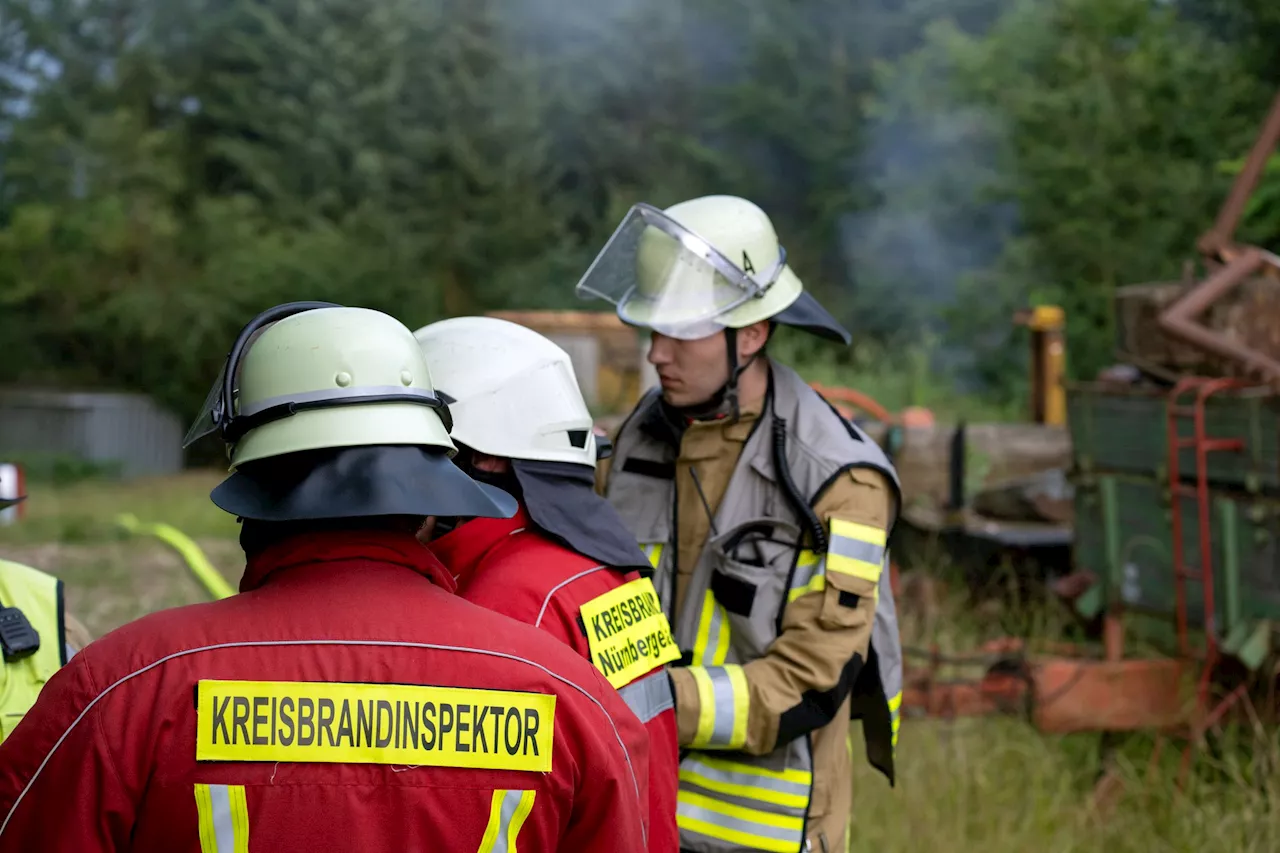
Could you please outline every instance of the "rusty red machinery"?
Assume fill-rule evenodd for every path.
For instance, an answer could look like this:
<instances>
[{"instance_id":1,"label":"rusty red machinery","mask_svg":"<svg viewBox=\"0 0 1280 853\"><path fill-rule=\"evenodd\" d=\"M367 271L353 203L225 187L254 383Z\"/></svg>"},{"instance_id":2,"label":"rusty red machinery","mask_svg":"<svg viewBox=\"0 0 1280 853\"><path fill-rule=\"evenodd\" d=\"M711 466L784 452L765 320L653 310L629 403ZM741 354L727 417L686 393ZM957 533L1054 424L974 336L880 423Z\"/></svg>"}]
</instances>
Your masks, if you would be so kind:
<instances>
[{"instance_id":1,"label":"rusty red machinery","mask_svg":"<svg viewBox=\"0 0 1280 853\"><path fill-rule=\"evenodd\" d=\"M1074 644L1004 638L967 653L907 647L903 714L937 717L1018 714L1051 733L1154 731L1186 741L1181 763L1185 777L1195 744L1232 714L1275 714L1280 630L1280 312L1280 259L1262 247L1241 244L1235 237L1247 204L1280 140L1279 95L1214 225L1198 242L1204 276L1156 286L1164 295L1152 304L1143 284L1133 314L1143 320L1118 348L1125 369L1105 372L1096 382L1063 383L1063 319L1060 312L1031 309L1014 319L1031 330L1035 425L968 425L949 430L933 428L931 414L918 409L894 413L857 390L814 385L844 416L868 421L868 432L892 453L902 474L924 472L929 488L906 485L908 492L930 491L933 504L911 519L935 530L955 530L1020 553L1046 545L1070 550L1070 569L1053 577L1050 587L1083 627L1088 642ZM1042 514L1051 524L998 526L966 515L965 434L989 451L1020 443L1020 458L1065 469L1071 497L1032 495L1046 509L1065 502L1071 511L1065 532L1056 510ZM629 398L643 383L635 339L612 318L543 317L518 319L582 349L583 375L600 398ZM1060 451L1030 454L1027 445L1059 441ZM906 610L906 596L894 565L894 592ZM912 440L927 432L928 446Z\"/></svg>"},{"instance_id":2,"label":"rusty red machinery","mask_svg":"<svg viewBox=\"0 0 1280 853\"><path fill-rule=\"evenodd\" d=\"M1280 653L1280 504L1280 353L1206 322L1209 315L1247 281L1267 289L1267 305L1280 305L1280 259L1264 248L1236 243L1235 235L1248 199L1280 141L1279 95L1215 223L1199 242L1206 278L1188 283L1158 315L1158 329L1181 345L1188 344L1218 359L1219 375L1179 375L1178 367L1140 364L1139 379L1071 384L1067 394L1075 507L1071 573L1055 580L1050 587L1090 630L1095 642L1083 645L996 640L969 654L945 654L936 649L907 649L904 713L944 717L1023 714L1040 730L1053 733L1150 731L1159 733L1153 763L1170 737L1185 741L1179 779L1185 779L1197 744L1234 713L1255 720L1280 716L1276 700ZM1269 307L1263 325L1280 328L1280 317ZM1144 654L1129 655L1133 636L1142 637Z\"/></svg>"}]
</instances>

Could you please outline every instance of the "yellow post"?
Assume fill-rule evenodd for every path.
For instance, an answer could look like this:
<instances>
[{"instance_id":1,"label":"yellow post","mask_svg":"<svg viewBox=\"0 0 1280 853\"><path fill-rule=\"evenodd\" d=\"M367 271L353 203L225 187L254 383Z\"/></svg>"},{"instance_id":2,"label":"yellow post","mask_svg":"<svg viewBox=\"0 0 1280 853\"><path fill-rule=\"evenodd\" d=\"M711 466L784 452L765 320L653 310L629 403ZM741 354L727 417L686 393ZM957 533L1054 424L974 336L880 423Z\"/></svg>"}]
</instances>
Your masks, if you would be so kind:
<instances>
[{"instance_id":1,"label":"yellow post","mask_svg":"<svg viewBox=\"0 0 1280 853\"><path fill-rule=\"evenodd\" d=\"M1066 423L1065 369L1065 314L1061 306L1041 305L1018 315L1016 321L1028 327L1031 332L1032 360L1032 417L1035 422L1050 425L1062 425Z\"/></svg>"}]
</instances>

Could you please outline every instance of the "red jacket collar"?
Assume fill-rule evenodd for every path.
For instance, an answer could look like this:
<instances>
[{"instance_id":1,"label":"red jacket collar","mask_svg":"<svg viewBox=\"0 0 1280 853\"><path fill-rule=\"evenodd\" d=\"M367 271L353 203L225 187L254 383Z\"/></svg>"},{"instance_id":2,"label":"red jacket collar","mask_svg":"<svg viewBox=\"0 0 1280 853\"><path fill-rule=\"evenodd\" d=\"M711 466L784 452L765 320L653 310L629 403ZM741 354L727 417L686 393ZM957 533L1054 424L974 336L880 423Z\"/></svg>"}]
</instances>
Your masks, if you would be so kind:
<instances>
[{"instance_id":1,"label":"red jacket collar","mask_svg":"<svg viewBox=\"0 0 1280 853\"><path fill-rule=\"evenodd\" d=\"M516 514L510 519L477 518L466 522L448 533L430 542L431 549L452 574L459 586L465 586L471 576L490 551L503 542L512 534L529 526L532 522L522 504Z\"/></svg>"},{"instance_id":2,"label":"red jacket collar","mask_svg":"<svg viewBox=\"0 0 1280 853\"><path fill-rule=\"evenodd\" d=\"M411 534L385 531L333 531L288 538L272 545L249 559L239 587L243 593L263 585L273 572L302 564L351 561L367 561L405 566L422 575L449 593L457 591L454 579L438 558Z\"/></svg>"}]
</instances>

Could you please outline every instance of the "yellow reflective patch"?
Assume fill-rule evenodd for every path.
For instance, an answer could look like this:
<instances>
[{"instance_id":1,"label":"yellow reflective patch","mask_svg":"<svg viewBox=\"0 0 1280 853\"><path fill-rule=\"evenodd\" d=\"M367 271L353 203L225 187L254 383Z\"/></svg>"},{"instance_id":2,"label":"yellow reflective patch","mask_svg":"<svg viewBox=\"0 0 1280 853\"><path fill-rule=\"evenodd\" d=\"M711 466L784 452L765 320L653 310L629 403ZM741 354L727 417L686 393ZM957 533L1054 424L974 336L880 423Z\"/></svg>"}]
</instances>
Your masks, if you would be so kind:
<instances>
[{"instance_id":1,"label":"yellow reflective patch","mask_svg":"<svg viewBox=\"0 0 1280 853\"><path fill-rule=\"evenodd\" d=\"M833 535L848 538L878 546L882 548L886 545L887 538L885 529L874 526L832 517L830 524L830 530Z\"/></svg>"},{"instance_id":2,"label":"yellow reflective patch","mask_svg":"<svg viewBox=\"0 0 1280 853\"><path fill-rule=\"evenodd\" d=\"M197 761L304 762L390 764L551 772L556 696L550 694L415 685L200 680L197 687Z\"/></svg>"},{"instance_id":3,"label":"yellow reflective patch","mask_svg":"<svg viewBox=\"0 0 1280 853\"><path fill-rule=\"evenodd\" d=\"M791 589L788 593L788 603L793 602L807 594L815 592L821 592L825 590L826 586L826 578L824 574L820 574L814 576L810 581L803 586Z\"/></svg>"},{"instance_id":4,"label":"yellow reflective patch","mask_svg":"<svg viewBox=\"0 0 1280 853\"><path fill-rule=\"evenodd\" d=\"M732 691L734 712L733 729L729 748L736 749L744 745L747 739L747 727L750 704L750 692L741 666L725 666L725 671L728 676Z\"/></svg>"},{"instance_id":5,"label":"yellow reflective patch","mask_svg":"<svg viewBox=\"0 0 1280 853\"><path fill-rule=\"evenodd\" d=\"M727 612L715 599L713 592L709 589L705 592L692 654L693 662L708 666L720 666L726 661L730 643L730 631ZM710 646L711 653L707 654Z\"/></svg>"},{"instance_id":6,"label":"yellow reflective patch","mask_svg":"<svg viewBox=\"0 0 1280 853\"><path fill-rule=\"evenodd\" d=\"M661 561L664 548L662 542L644 547L644 551L652 567L656 569Z\"/></svg>"},{"instance_id":7,"label":"yellow reflective patch","mask_svg":"<svg viewBox=\"0 0 1280 853\"><path fill-rule=\"evenodd\" d=\"M885 560L886 531L877 527L841 519L833 518L830 523L830 538L826 564L828 571L853 576L875 584L879 582Z\"/></svg>"},{"instance_id":8,"label":"yellow reflective patch","mask_svg":"<svg viewBox=\"0 0 1280 853\"><path fill-rule=\"evenodd\" d=\"M194 792L197 808L197 822L201 853L248 853L249 820L244 786L195 783Z\"/></svg>"},{"instance_id":9,"label":"yellow reflective patch","mask_svg":"<svg viewBox=\"0 0 1280 853\"><path fill-rule=\"evenodd\" d=\"M699 699L699 713L696 730L693 740L693 746L703 746L709 744L713 733L716 720L716 712L714 686L704 667L693 666L686 669L694 679Z\"/></svg>"},{"instance_id":10,"label":"yellow reflective patch","mask_svg":"<svg viewBox=\"0 0 1280 853\"><path fill-rule=\"evenodd\" d=\"M827 557L827 567L829 571L853 576L877 585L883 566L879 563L874 563L855 559L832 553Z\"/></svg>"},{"instance_id":11,"label":"yellow reflective patch","mask_svg":"<svg viewBox=\"0 0 1280 853\"><path fill-rule=\"evenodd\" d=\"M592 661L615 689L621 688L660 665L678 659L681 655L652 582L642 577L581 605L580 612L586 632Z\"/></svg>"},{"instance_id":12,"label":"yellow reflective patch","mask_svg":"<svg viewBox=\"0 0 1280 853\"><path fill-rule=\"evenodd\" d=\"M803 843L804 818L767 812L713 799L704 795L681 789L678 793L677 825L682 829L725 841L752 849L788 853L798 850Z\"/></svg>"},{"instance_id":13,"label":"yellow reflective patch","mask_svg":"<svg viewBox=\"0 0 1280 853\"><path fill-rule=\"evenodd\" d=\"M532 790L500 790L493 791L489 821L477 853L514 853L518 847L517 842L519 833L531 811L537 793Z\"/></svg>"}]
</instances>

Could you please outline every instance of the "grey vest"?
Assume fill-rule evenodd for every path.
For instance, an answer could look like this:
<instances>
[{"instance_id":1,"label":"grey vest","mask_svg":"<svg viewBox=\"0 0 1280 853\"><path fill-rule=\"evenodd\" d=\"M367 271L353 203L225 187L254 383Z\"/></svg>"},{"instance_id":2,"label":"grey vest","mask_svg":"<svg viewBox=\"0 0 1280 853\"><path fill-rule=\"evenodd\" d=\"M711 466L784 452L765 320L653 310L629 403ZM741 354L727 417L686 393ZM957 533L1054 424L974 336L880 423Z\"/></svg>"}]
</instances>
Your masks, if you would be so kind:
<instances>
[{"instance_id":1,"label":"grey vest","mask_svg":"<svg viewBox=\"0 0 1280 853\"><path fill-rule=\"evenodd\" d=\"M651 425L661 419L658 393L645 396L619 432L606 493L654 564L654 581L678 642L695 676L704 713L694 743L681 760L678 820L682 848L697 853L741 853L758 850L802 850L813 783L813 761L808 736L796 737L763 757L738 751L745 738L746 706L734 703L745 691L740 665L761 657L777 637L788 601L825 583L827 554L817 552L805 518L787 497L785 475L810 508L839 474L857 466L881 471L899 489L896 472L882 450L854 425L845 421L793 371L774 362L766 408L743 449L715 517L710 535L690 578L681 613L672 613L676 578L676 519L680 512L703 512L701 507L677 507L674 477L678 448ZM863 718L870 760L890 776L902 682L901 653L885 543L861 554L880 565L878 606L872 634L872 654L853 685L853 716ZM777 438L782 437L786 472L775 466ZM862 544L841 539L836 547L848 553Z\"/></svg>"}]
</instances>

